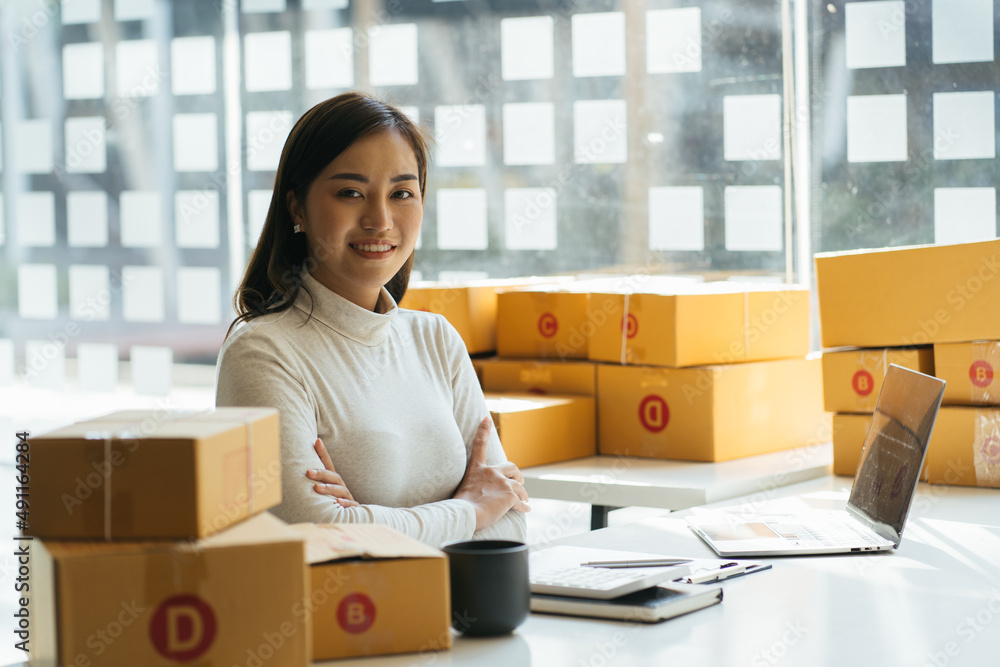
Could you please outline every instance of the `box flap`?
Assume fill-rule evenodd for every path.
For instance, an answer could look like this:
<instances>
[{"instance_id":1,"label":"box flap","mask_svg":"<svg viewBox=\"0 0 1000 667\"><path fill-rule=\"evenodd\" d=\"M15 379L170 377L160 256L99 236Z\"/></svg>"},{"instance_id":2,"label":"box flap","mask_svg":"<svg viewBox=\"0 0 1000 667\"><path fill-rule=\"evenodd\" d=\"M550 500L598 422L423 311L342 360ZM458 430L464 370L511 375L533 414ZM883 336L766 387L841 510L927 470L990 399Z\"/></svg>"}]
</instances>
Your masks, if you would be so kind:
<instances>
[{"instance_id":1,"label":"box flap","mask_svg":"<svg viewBox=\"0 0 1000 667\"><path fill-rule=\"evenodd\" d=\"M326 524L300 523L289 526L306 540L306 561L310 564L316 564L328 561L354 557L385 558L410 557L445 557L442 552L386 526L377 524Z\"/></svg>"},{"instance_id":2,"label":"box flap","mask_svg":"<svg viewBox=\"0 0 1000 667\"><path fill-rule=\"evenodd\" d=\"M272 513L266 511L246 519L220 532L200 540L196 543L198 548L210 548L263 543L280 542L301 539L301 535L290 526Z\"/></svg>"}]
</instances>

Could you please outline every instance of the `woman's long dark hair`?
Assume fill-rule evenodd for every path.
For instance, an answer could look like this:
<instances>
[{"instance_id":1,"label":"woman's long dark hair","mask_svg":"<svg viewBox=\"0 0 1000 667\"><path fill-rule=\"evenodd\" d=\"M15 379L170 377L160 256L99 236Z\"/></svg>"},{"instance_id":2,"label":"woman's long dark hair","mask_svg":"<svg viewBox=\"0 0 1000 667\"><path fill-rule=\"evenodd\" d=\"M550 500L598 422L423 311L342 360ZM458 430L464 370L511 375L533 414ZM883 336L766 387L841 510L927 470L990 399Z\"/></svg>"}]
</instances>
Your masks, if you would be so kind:
<instances>
[{"instance_id":1,"label":"woman's long dark hair","mask_svg":"<svg viewBox=\"0 0 1000 667\"><path fill-rule=\"evenodd\" d=\"M299 202L304 202L310 185L329 163L360 138L387 131L396 131L410 143L416 157L420 192L423 201L426 189L428 142L423 131L398 109L371 96L356 92L348 92L319 103L304 114L293 127L284 145L277 170L271 202L261 234L234 298L234 306L238 315L227 331L227 338L236 325L263 315L282 311L290 307L303 287L300 275L311 265L305 235L293 233L293 222L286 200L287 193L292 190ZM414 257L412 253L403 266L384 287L398 304L407 288Z\"/></svg>"}]
</instances>

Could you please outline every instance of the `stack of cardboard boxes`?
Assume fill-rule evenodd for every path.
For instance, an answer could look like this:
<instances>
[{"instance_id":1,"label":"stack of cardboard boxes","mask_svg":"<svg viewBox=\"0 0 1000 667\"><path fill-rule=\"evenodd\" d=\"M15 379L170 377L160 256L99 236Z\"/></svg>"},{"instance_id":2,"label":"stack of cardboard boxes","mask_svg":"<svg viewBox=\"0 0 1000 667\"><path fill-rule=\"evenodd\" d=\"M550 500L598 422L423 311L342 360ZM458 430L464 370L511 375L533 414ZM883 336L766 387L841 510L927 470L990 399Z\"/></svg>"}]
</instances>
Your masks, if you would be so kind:
<instances>
[{"instance_id":1,"label":"stack of cardboard boxes","mask_svg":"<svg viewBox=\"0 0 1000 667\"><path fill-rule=\"evenodd\" d=\"M31 438L27 497L31 500L20 543L30 552L27 598L32 663L58 665L264 665L304 667L313 659L446 648L450 646L447 565L443 554L398 534L370 533L371 526L288 526L266 510L281 502L278 412L269 408L221 408L206 412L130 411L114 413ZM410 590L404 586L387 589L370 584L372 570L384 568L420 570L422 610L418 621L400 618L399 608L408 609ZM402 560L343 561L361 555Z\"/></svg>"},{"instance_id":2,"label":"stack of cardboard boxes","mask_svg":"<svg viewBox=\"0 0 1000 667\"><path fill-rule=\"evenodd\" d=\"M888 366L894 364L930 375L934 373L933 349L928 346L918 347L869 348L850 348L826 351L822 357L824 401L825 409L833 414L834 474L853 476L859 463L864 442Z\"/></svg>"},{"instance_id":3,"label":"stack of cardboard boxes","mask_svg":"<svg viewBox=\"0 0 1000 667\"><path fill-rule=\"evenodd\" d=\"M670 277L627 276L499 290L497 297L496 358L474 360L509 459L523 467L596 454L718 461L804 445L829 438L829 422L822 408L820 359L808 357L809 292L801 287L700 282Z\"/></svg>"},{"instance_id":4,"label":"stack of cardboard boxes","mask_svg":"<svg viewBox=\"0 0 1000 667\"><path fill-rule=\"evenodd\" d=\"M877 349L933 344L933 363L928 358L926 349L873 351L868 358L883 358L869 373L875 382L870 396L877 397L878 371L888 363L899 363L906 354L906 365L926 372L931 371L946 381L945 396L928 449L923 479L932 483L1000 487L1000 393L994 381L1000 335L1000 281L1000 240L944 246L923 246L816 255L816 268L823 346L827 347L854 346ZM853 474L867 427L839 416L842 463L837 473ZM848 405L856 399L842 390L852 365L845 363L824 380L826 387L840 386L839 406ZM825 365L825 370L837 367L839 361Z\"/></svg>"},{"instance_id":5,"label":"stack of cardboard boxes","mask_svg":"<svg viewBox=\"0 0 1000 667\"><path fill-rule=\"evenodd\" d=\"M418 283L408 289L400 307L439 313L447 318L460 334L470 354L508 458L521 468L590 455L596 452L594 426L596 383L593 364L497 359L490 356L498 349L509 345L508 330L500 324L511 319L500 314L511 305L501 297L508 294L547 293L574 294L567 300L575 303L577 316L585 316L587 293L576 286L572 277L534 278L471 282L466 284Z\"/></svg>"},{"instance_id":6,"label":"stack of cardboard boxes","mask_svg":"<svg viewBox=\"0 0 1000 667\"><path fill-rule=\"evenodd\" d=\"M807 289L788 285L726 283L678 284L646 278L613 291L593 291L589 308L591 319L598 313L608 313L589 340L588 356L598 364L598 437L600 454L711 461L722 461L820 442L829 436L829 423L822 407L820 359L809 356L809 301Z\"/></svg>"}]
</instances>

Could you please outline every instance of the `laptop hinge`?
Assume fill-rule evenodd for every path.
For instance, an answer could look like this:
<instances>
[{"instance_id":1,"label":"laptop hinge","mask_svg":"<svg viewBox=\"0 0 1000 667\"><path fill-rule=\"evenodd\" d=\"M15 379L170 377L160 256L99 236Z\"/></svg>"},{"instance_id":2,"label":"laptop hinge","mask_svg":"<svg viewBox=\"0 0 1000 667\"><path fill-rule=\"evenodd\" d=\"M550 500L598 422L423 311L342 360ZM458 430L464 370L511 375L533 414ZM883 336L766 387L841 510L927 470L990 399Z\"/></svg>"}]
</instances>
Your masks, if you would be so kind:
<instances>
[{"instance_id":1,"label":"laptop hinge","mask_svg":"<svg viewBox=\"0 0 1000 667\"><path fill-rule=\"evenodd\" d=\"M851 516L880 536L892 543L894 547L898 547L900 540L900 536L893 527L888 524L875 520L849 503L846 509Z\"/></svg>"}]
</instances>

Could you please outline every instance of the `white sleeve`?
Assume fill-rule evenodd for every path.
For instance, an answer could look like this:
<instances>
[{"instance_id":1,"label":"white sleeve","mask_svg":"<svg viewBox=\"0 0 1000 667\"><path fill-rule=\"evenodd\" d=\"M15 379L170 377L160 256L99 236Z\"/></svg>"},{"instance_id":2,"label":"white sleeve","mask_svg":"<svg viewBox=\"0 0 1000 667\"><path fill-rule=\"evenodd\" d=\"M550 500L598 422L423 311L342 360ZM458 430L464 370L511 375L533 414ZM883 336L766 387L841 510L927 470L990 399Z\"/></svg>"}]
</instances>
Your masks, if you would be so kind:
<instances>
[{"instance_id":1,"label":"white sleeve","mask_svg":"<svg viewBox=\"0 0 1000 667\"><path fill-rule=\"evenodd\" d=\"M471 456L472 444L482 419L491 416L470 358L459 334L446 320L443 325L450 345L449 355L453 372L453 390L455 418L460 430L465 436L467 459ZM472 539L501 539L527 542L526 522L524 513L511 509L493 524L475 532ZM495 425L491 430L487 453L487 463L493 465L508 460L502 447Z\"/></svg>"},{"instance_id":2,"label":"white sleeve","mask_svg":"<svg viewBox=\"0 0 1000 667\"><path fill-rule=\"evenodd\" d=\"M450 499L409 508L393 508L377 505L364 505L346 509L328 496L316 492L305 474L308 469L323 467L312 446L317 437L317 407L314 399L305 388L295 361L283 352L288 346L278 344L269 337L248 330L223 346L218 363L216 406L276 407L279 411L282 471L282 502L269 511L289 523L307 522L320 523L375 523L387 525L423 542L436 547L448 542L472 539L476 524L475 509L471 502L458 499Z\"/></svg>"}]
</instances>

